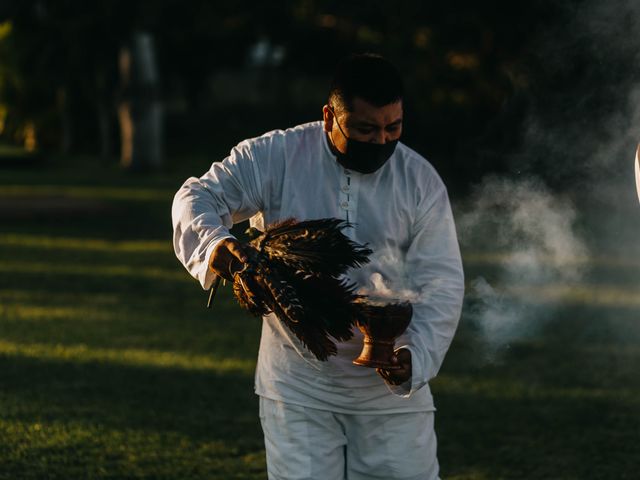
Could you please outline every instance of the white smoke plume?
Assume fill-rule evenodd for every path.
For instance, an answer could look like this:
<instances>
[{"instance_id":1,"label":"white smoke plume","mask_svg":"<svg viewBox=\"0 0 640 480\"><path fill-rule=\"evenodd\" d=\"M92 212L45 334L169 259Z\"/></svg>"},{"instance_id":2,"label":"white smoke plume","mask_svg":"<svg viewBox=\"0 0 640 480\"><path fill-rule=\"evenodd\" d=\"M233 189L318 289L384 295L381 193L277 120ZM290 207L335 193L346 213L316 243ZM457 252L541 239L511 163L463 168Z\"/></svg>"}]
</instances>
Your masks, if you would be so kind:
<instances>
[{"instance_id":1,"label":"white smoke plume","mask_svg":"<svg viewBox=\"0 0 640 480\"><path fill-rule=\"evenodd\" d=\"M576 212L569 200L553 194L542 184L533 180L517 181L490 176L479 186L458 218L458 231L466 267L478 266L487 271L487 275L468 278L466 319L476 325L490 358L511 342L535 334L553 308L553 302L546 298L541 303L535 293L545 285L574 283L582 278L589 250L575 230Z\"/></svg>"},{"instance_id":2,"label":"white smoke plume","mask_svg":"<svg viewBox=\"0 0 640 480\"><path fill-rule=\"evenodd\" d=\"M511 174L510 179L488 178L481 183L468 203L457 209L458 227L468 279L467 302L463 318L474 325L490 352L496 352L514 342L530 338L552 319L563 294L568 293L575 302L589 299L574 292L588 291L591 297L612 284L618 292L633 291L640 274L635 263L640 255L640 208L636 194L633 164L636 148L640 140L640 13L640 2L633 0L561 2L565 17L539 33L531 48L538 60L532 70L535 74L521 92L528 101L519 146L505 162ZM621 336L638 337L628 322L619 327ZM542 175L553 190L532 177Z\"/></svg>"},{"instance_id":3,"label":"white smoke plume","mask_svg":"<svg viewBox=\"0 0 640 480\"><path fill-rule=\"evenodd\" d=\"M360 288L357 293L391 301L405 302L403 301L415 302L421 299L420 294L409 287L408 275L405 270L405 263L392 252L384 250L381 250L374 253L370 258L370 263L357 270L354 274L359 277L359 283L364 286Z\"/></svg>"},{"instance_id":4,"label":"white smoke plume","mask_svg":"<svg viewBox=\"0 0 640 480\"><path fill-rule=\"evenodd\" d=\"M610 2L588 0L580 2L559 2L566 16L565 22L557 22L540 33L532 43L532 49L537 55L537 69L533 83L541 84L542 95L535 97L523 128L523 138L520 152L511 162L514 171L528 172L532 165L545 166L545 177L559 179L575 188L576 198L600 204L618 205L633 199L633 160L636 147L640 140L640 36L636 35L640 27L640 2L633 0L617 0ZM553 88L557 78L560 84Z\"/></svg>"},{"instance_id":5,"label":"white smoke plume","mask_svg":"<svg viewBox=\"0 0 640 480\"><path fill-rule=\"evenodd\" d=\"M393 288L388 285L381 273L375 272L370 275L368 285L367 287L360 288L357 293L362 295L366 295L372 297L397 302L414 302L418 301L419 297L418 293L406 288L399 287Z\"/></svg>"}]
</instances>

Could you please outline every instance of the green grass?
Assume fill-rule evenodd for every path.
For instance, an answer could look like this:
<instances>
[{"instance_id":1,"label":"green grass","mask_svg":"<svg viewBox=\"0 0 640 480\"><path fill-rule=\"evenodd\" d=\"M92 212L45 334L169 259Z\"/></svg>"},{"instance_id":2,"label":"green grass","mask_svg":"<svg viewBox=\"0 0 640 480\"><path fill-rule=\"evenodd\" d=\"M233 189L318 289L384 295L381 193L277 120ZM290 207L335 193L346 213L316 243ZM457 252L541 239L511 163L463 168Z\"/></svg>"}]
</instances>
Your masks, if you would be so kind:
<instances>
[{"instance_id":1,"label":"green grass","mask_svg":"<svg viewBox=\"0 0 640 480\"><path fill-rule=\"evenodd\" d=\"M74 478L186 478L253 479L264 478L264 455L253 382L260 323L237 310L227 289L221 291L213 310L205 309L206 295L175 259L171 244L170 206L173 193L183 179L167 177L132 177L118 171L100 168L100 181L93 181L93 169L75 169L65 176L54 164L30 184L25 170L1 171L0 201L16 210L0 227L0 456L0 479ZM24 198L40 198L44 208L51 199L63 198L84 205L93 201L101 208L59 213L24 207Z\"/></svg>"},{"instance_id":2,"label":"green grass","mask_svg":"<svg viewBox=\"0 0 640 480\"><path fill-rule=\"evenodd\" d=\"M230 297L229 288L221 290L212 311L205 308L206 295L174 258L171 245L170 206L173 194L185 176L173 173L134 177L109 167L80 163L61 164L60 159L35 171L0 169L0 199L5 217L0 224L0 479L266 479L264 453L252 381L261 323L241 312ZM590 273L580 285L503 285L505 298L542 312L528 334L489 354L470 313L474 304L467 302L458 333L439 376L432 385L438 409L436 423L443 478L459 480L529 479L636 479L640 445L640 278L637 264L602 257L592 264ZM466 251L466 277L491 276L497 261L487 254ZM92 208L59 212L25 206L26 198L39 198L44 206L53 199L63 198Z\"/></svg>"}]
</instances>

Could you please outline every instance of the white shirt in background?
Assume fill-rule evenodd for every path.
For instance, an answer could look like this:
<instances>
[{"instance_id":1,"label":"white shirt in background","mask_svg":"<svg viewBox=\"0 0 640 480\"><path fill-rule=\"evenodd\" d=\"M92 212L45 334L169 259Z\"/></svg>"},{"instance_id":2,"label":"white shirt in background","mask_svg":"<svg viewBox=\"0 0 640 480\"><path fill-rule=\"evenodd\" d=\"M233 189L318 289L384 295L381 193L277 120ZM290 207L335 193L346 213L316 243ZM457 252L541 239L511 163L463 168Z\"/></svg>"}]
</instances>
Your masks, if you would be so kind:
<instances>
[{"instance_id":1,"label":"white shirt in background","mask_svg":"<svg viewBox=\"0 0 640 480\"><path fill-rule=\"evenodd\" d=\"M639 200L640 202L640 160L639 156L640 150L640 144L636 152L635 165L635 173L637 192Z\"/></svg>"}]
</instances>

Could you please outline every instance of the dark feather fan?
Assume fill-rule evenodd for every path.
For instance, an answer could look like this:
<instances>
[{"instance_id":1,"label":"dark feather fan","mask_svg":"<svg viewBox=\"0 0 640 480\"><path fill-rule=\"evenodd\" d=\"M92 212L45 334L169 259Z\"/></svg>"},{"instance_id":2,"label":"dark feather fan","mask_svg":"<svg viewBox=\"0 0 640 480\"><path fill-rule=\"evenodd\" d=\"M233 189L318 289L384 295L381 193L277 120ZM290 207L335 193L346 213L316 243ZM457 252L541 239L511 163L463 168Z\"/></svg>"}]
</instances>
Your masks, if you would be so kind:
<instances>
[{"instance_id":1,"label":"dark feather fan","mask_svg":"<svg viewBox=\"0 0 640 480\"><path fill-rule=\"evenodd\" d=\"M253 228L254 239L244 246L248 259L243 269L234 274L233 292L240 305L257 317L273 312L301 341L319 360L325 360L338 352L333 340L344 341L351 338L357 307L353 302L361 297L355 293L355 286L340 278L350 267L357 267L369 261L370 249L351 240L341 231L350 224L338 219L329 218L301 222L291 219L271 225L263 233Z\"/></svg>"}]
</instances>

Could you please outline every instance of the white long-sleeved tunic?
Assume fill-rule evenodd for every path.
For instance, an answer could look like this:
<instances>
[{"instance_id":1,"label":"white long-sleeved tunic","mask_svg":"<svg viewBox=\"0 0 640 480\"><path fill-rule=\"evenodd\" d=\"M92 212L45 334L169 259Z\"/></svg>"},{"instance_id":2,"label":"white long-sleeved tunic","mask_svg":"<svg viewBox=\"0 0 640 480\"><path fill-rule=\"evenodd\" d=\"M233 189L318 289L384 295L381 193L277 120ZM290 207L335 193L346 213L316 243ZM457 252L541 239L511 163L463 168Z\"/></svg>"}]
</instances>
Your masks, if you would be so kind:
<instances>
[{"instance_id":1,"label":"white long-sleeved tunic","mask_svg":"<svg viewBox=\"0 0 640 480\"><path fill-rule=\"evenodd\" d=\"M640 146L639 144L637 152L636 150L635 167L635 173L636 183L638 198L640 201L640 160L639 156L640 152Z\"/></svg>"},{"instance_id":2,"label":"white long-sleeved tunic","mask_svg":"<svg viewBox=\"0 0 640 480\"><path fill-rule=\"evenodd\" d=\"M357 330L352 340L338 344L338 354L325 362L318 361L273 314L264 317L255 381L255 393L272 399L315 408L345 413L386 413L426 411L435 409L428 383L437 373L458 325L464 288L463 272L453 219L446 189L433 167L421 156L400 142L387 163L371 175L347 170L337 163L320 122L313 122L283 131L279 130L242 142L221 162L216 162L201 178L189 178L175 195L172 211L175 254L206 290L214 278L208 268L209 257L219 241L230 236L229 228L235 223L250 219L250 224L260 229L273 222L292 217L302 220L332 217L348 220L353 226L344 232L356 241L367 244L374 252L368 265L349 271L348 278L363 287L372 288L372 279L382 279L387 288L399 293L410 291L414 310L410 326L396 342L396 348L408 348L412 355L412 378L401 387L388 387L374 369L352 365L362 347L362 334Z\"/></svg>"}]
</instances>

